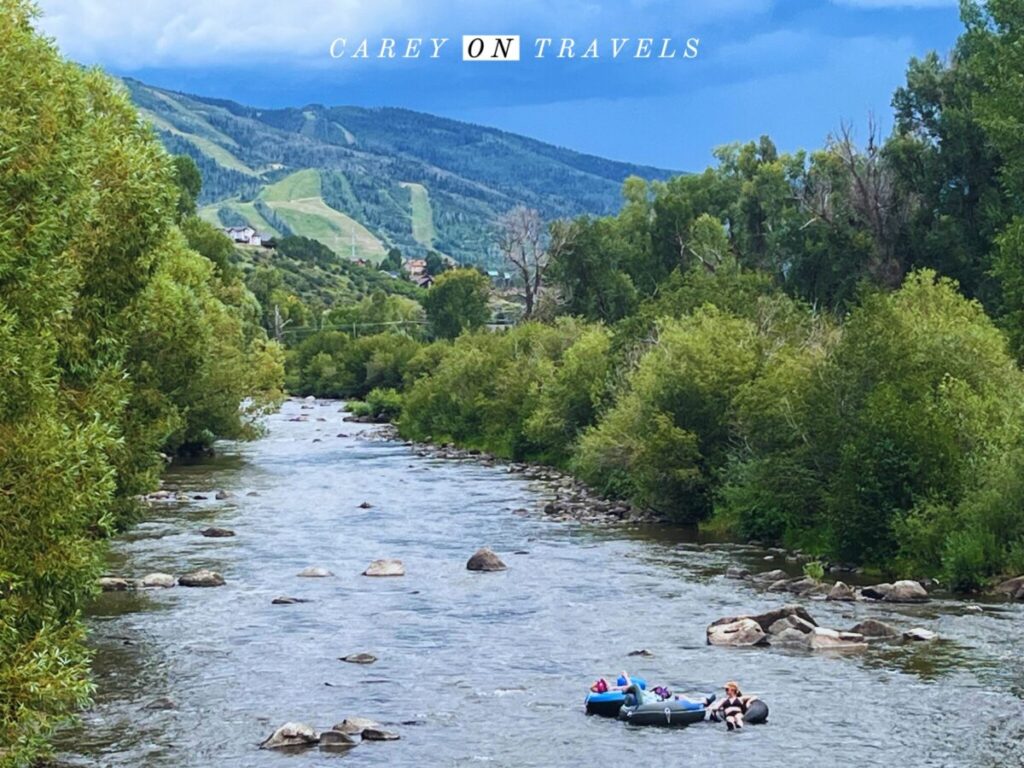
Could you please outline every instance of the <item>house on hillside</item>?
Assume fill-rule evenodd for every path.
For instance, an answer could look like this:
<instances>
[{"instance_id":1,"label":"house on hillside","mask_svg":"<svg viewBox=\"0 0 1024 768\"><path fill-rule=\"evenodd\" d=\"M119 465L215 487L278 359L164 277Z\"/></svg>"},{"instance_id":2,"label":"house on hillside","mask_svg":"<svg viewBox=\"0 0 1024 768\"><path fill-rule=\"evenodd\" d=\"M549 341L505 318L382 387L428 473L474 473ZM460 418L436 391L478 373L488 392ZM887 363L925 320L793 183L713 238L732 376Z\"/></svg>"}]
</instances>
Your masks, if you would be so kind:
<instances>
[{"instance_id":1,"label":"house on hillside","mask_svg":"<svg viewBox=\"0 0 1024 768\"><path fill-rule=\"evenodd\" d=\"M496 289L506 289L512 286L512 274L507 271L503 272L492 269L487 270L487 275Z\"/></svg>"},{"instance_id":2,"label":"house on hillside","mask_svg":"<svg viewBox=\"0 0 1024 768\"><path fill-rule=\"evenodd\" d=\"M411 281L415 282L424 277L428 276L427 264L425 259L410 259L405 262L403 266L404 270Z\"/></svg>"},{"instance_id":3,"label":"house on hillside","mask_svg":"<svg viewBox=\"0 0 1024 768\"><path fill-rule=\"evenodd\" d=\"M413 279L414 283L421 288L426 289L430 288L434 283L434 279L431 275L427 274L421 277Z\"/></svg>"},{"instance_id":4,"label":"house on hillside","mask_svg":"<svg viewBox=\"0 0 1024 768\"><path fill-rule=\"evenodd\" d=\"M257 245L261 245L265 239L270 239L267 235L258 232L250 226L247 225L242 227L230 227L222 230L233 242L242 244Z\"/></svg>"}]
</instances>

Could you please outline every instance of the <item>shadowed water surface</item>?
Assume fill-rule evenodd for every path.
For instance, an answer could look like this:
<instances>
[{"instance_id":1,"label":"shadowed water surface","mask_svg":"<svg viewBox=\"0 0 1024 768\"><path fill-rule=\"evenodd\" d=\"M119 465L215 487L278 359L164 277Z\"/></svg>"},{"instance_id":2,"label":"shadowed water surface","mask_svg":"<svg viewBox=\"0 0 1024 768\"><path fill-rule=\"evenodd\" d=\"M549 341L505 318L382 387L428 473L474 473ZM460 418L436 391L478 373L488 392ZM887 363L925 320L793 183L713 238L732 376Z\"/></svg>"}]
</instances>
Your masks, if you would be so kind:
<instances>
[{"instance_id":1,"label":"shadowed water surface","mask_svg":"<svg viewBox=\"0 0 1024 768\"><path fill-rule=\"evenodd\" d=\"M594 764L793 765L1024 766L1023 608L997 603L978 614L953 601L906 607L816 602L808 607L822 625L845 627L869 616L939 632L938 643L884 646L848 657L708 647L704 627L715 618L777 606L783 600L721 575L729 564L775 567L752 548L686 542L681 532L592 528L511 514L543 503L542 491L503 469L417 457L411 447L361 438L359 426L342 422L338 403L288 401L259 442L223 445L216 460L171 468L165 484L208 499L160 506L112 547L110 571L130 577L211 567L226 576L226 587L103 594L90 616L98 693L80 725L60 735L60 765L146 768L363 765L422 766L572 766ZM733 677L772 705L771 723L733 734L709 723L678 731L633 728L583 714L582 698L593 677L626 669L680 691L710 691ZM278 754L256 749L259 742L285 721L298 720L322 730L348 716L372 717L401 734L400 742L362 744L347 753ZM505 573L466 572L465 559L482 544L496 549L510 567ZM377 557L400 557L408 570L404 578L370 579L359 574ZM365 650L380 658L373 666L345 664L337 657ZM206 539L197 532L211 524L236 530L235 538ZM328 567L336 576L319 580L295 577L306 566ZM308 604L271 605L278 595L307 598ZM172 709L146 708L162 696L175 703ZM649 648L652 658L629 658L629 651ZM214 501L215 489L231 491L232 498Z\"/></svg>"}]
</instances>

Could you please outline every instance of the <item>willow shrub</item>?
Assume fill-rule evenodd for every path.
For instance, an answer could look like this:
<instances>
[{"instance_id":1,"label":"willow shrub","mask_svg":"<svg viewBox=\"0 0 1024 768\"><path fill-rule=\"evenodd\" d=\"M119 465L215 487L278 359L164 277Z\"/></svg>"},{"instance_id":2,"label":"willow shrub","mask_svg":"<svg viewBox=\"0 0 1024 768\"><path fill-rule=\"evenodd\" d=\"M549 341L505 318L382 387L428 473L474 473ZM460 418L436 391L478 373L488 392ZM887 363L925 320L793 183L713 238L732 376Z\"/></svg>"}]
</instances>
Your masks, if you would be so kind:
<instances>
[{"instance_id":1,"label":"willow shrub","mask_svg":"<svg viewBox=\"0 0 1024 768\"><path fill-rule=\"evenodd\" d=\"M453 342L441 342L431 345L411 361L400 429L411 438L464 444L510 458L557 461L564 456L577 431L595 418L605 384L607 338L606 331L564 318L551 326L528 322L505 333L480 332L462 335Z\"/></svg>"},{"instance_id":2,"label":"willow shrub","mask_svg":"<svg viewBox=\"0 0 1024 768\"><path fill-rule=\"evenodd\" d=\"M257 412L277 397L283 371L279 352L257 327L258 307L236 278L216 274L209 260L189 249L177 228L179 194L172 163L121 89L101 74L61 60L53 46L33 31L33 6L20 0L0 0L0 359L0 765L28 765L44 752L49 733L87 699L90 691L80 612L92 595L102 556L100 540L130 519L134 496L153 487L162 462L158 451L245 433L249 425L238 403L244 397Z\"/></svg>"},{"instance_id":3,"label":"willow shrub","mask_svg":"<svg viewBox=\"0 0 1024 768\"><path fill-rule=\"evenodd\" d=\"M655 339L628 378L624 390L602 420L583 435L573 464L585 481L602 490L630 498L681 522L693 523L708 517L712 511L716 473L728 456L732 401L739 389L755 377L763 353L756 323L707 306L686 317L660 321Z\"/></svg>"}]
</instances>

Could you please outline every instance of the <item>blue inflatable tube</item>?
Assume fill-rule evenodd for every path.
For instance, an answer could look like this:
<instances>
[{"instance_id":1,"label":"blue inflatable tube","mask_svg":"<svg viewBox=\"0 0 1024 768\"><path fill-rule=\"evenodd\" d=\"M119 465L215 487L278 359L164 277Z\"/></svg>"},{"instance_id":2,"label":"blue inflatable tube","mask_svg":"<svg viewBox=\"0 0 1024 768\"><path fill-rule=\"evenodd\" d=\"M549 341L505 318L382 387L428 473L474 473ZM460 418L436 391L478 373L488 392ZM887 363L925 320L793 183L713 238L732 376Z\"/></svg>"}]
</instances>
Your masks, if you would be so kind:
<instances>
[{"instance_id":1,"label":"blue inflatable tube","mask_svg":"<svg viewBox=\"0 0 1024 768\"><path fill-rule=\"evenodd\" d=\"M613 718L618 717L620 709L624 706L636 706L635 697L622 691L615 690L602 693L589 693L585 701L585 707L587 714ZM639 685L641 689L646 689L646 681L640 678L632 678L633 682Z\"/></svg>"}]
</instances>

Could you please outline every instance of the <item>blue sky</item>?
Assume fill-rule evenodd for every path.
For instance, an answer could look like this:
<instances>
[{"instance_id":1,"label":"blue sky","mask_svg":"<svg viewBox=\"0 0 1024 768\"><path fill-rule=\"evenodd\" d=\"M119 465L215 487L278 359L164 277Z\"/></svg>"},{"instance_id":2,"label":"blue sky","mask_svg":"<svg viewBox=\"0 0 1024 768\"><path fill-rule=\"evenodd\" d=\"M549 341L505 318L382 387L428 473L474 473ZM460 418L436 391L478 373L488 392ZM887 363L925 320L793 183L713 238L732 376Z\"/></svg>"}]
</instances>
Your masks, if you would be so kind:
<instances>
[{"instance_id":1,"label":"blue sky","mask_svg":"<svg viewBox=\"0 0 1024 768\"><path fill-rule=\"evenodd\" d=\"M404 107L501 128L589 153L680 170L697 170L709 164L714 146L770 134L783 150L817 146L845 119L863 131L870 113L888 128L892 90L901 83L908 59L934 49L946 54L961 31L956 0L621 0L584 0L497 2L476 0L293 0L289 3L234 0L41 0L41 28L73 59L161 86L261 106L301 106L309 103ZM462 63L457 44L462 34L520 34L527 56L536 37L574 37L581 47L598 38L601 58L589 61L526 58L518 63ZM374 47L381 37L451 37L445 56L437 60L332 60L327 52L333 39L344 36L352 44L366 36ZM695 60L610 59L612 38L671 37L681 49L689 37L700 38L699 54Z\"/></svg>"}]
</instances>

